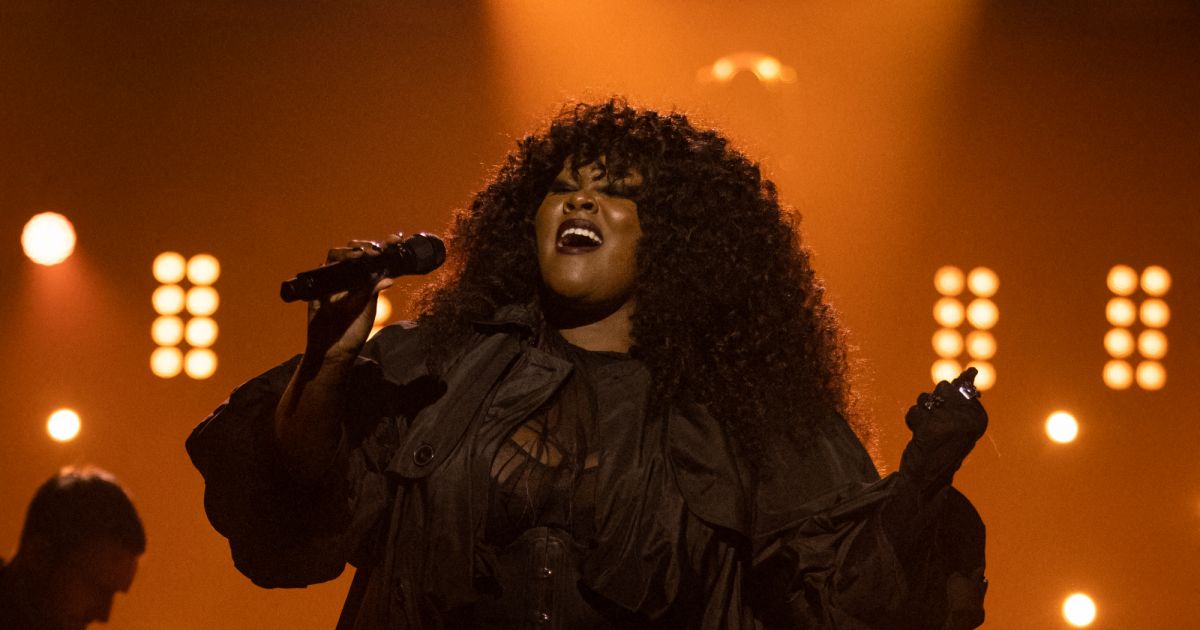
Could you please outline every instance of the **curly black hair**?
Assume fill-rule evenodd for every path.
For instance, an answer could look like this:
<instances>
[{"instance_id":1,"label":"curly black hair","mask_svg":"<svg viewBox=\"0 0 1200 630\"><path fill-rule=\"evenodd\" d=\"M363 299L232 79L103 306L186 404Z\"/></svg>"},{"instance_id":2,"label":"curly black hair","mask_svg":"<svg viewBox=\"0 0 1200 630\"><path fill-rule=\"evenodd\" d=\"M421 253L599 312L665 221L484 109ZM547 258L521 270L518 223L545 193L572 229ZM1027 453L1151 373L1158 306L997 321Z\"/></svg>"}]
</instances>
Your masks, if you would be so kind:
<instances>
[{"instance_id":1,"label":"curly black hair","mask_svg":"<svg viewBox=\"0 0 1200 630\"><path fill-rule=\"evenodd\" d=\"M508 304L536 304L540 283L533 224L538 206L567 159L580 166L602 158L610 177L616 178L635 168L645 180L635 196L643 235L637 246L636 309L632 319L633 350L652 373L652 404L664 405L680 396L709 407L751 462L780 435L802 440L821 424L845 416L864 443L872 446L871 426L850 414L847 360L840 326L811 267L809 250L800 243L797 214L780 206L775 186L718 131L694 127L683 114L638 110L618 99L600 103L566 106L543 133L525 137L467 209L456 214L449 238L449 277L421 297L422 326L442 349L432 354L445 358L454 339L462 339L476 322Z\"/></svg>"}]
</instances>

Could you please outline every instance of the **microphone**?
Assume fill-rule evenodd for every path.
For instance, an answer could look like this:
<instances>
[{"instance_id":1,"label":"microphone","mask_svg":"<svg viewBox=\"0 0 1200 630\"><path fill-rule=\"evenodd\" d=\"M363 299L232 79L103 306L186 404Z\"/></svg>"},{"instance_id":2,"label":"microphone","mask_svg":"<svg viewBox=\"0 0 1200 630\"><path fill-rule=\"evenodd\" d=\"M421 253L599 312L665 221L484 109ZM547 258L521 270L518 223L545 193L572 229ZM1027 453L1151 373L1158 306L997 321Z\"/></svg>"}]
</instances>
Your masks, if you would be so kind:
<instances>
[{"instance_id":1,"label":"microphone","mask_svg":"<svg viewBox=\"0 0 1200 630\"><path fill-rule=\"evenodd\" d=\"M434 234L418 233L397 244L385 248L380 255L351 258L299 273L295 277L282 283L280 289L280 297L285 303L301 300L309 301L378 281L382 277L394 278L403 275L421 275L429 273L442 265L445 259L445 247L441 239Z\"/></svg>"}]
</instances>

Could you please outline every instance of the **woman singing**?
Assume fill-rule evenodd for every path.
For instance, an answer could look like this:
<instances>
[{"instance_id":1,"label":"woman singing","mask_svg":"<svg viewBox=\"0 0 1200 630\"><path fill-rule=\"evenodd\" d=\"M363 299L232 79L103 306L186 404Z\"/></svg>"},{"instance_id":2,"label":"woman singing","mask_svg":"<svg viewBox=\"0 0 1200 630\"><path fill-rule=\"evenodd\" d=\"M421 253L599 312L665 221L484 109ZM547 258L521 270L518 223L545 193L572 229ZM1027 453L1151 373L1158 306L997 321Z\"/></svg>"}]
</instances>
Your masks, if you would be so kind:
<instances>
[{"instance_id":1,"label":"woman singing","mask_svg":"<svg viewBox=\"0 0 1200 630\"><path fill-rule=\"evenodd\" d=\"M974 628L983 621L983 525L967 500L951 487L952 476L988 424L968 373L921 396L905 417L913 435L897 472L881 480L863 444L871 426L849 414L845 355L838 325L798 236L795 216L780 206L774 185L718 132L693 127L684 116L637 109L614 101L567 108L539 135L527 137L452 226L449 276L424 294L418 322L389 326L367 342L382 281L311 303L305 353L240 386L188 439L188 451L207 482L205 505L213 526L229 539L236 566L260 586L297 587L333 579L352 563L357 569L338 629L495 628ZM400 236L381 244L358 240L329 252L329 261L377 255Z\"/></svg>"}]
</instances>

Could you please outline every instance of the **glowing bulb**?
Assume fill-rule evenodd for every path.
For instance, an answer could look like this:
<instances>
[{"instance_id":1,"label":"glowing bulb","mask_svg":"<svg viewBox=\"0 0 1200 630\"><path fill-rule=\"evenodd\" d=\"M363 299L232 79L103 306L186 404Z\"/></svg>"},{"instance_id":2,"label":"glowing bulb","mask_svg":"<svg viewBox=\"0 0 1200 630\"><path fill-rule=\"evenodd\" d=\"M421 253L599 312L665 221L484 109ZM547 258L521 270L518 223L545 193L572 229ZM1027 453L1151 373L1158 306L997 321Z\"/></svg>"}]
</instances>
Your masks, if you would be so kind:
<instances>
[{"instance_id":1,"label":"glowing bulb","mask_svg":"<svg viewBox=\"0 0 1200 630\"><path fill-rule=\"evenodd\" d=\"M958 356L962 353L964 344L962 335L956 330L947 328L943 328L934 333L932 340L933 347L938 356L945 358L953 358Z\"/></svg>"},{"instance_id":2,"label":"glowing bulb","mask_svg":"<svg viewBox=\"0 0 1200 630\"><path fill-rule=\"evenodd\" d=\"M179 317L175 316L164 315L156 318L151 327L151 336L155 343L161 346L171 346L176 345L183 339L184 333L184 326L182 321Z\"/></svg>"},{"instance_id":3,"label":"glowing bulb","mask_svg":"<svg viewBox=\"0 0 1200 630\"><path fill-rule=\"evenodd\" d=\"M1134 373L1132 368L1129 363L1123 360L1113 359L1106 363L1103 370L1103 380L1108 387L1115 390L1123 390L1128 388L1132 385L1134 378Z\"/></svg>"},{"instance_id":4,"label":"glowing bulb","mask_svg":"<svg viewBox=\"0 0 1200 630\"><path fill-rule=\"evenodd\" d=\"M375 326L380 326L386 322L391 316L393 310L391 302L385 295L381 294L378 297L376 314L373 322Z\"/></svg>"},{"instance_id":5,"label":"glowing bulb","mask_svg":"<svg viewBox=\"0 0 1200 630\"><path fill-rule=\"evenodd\" d=\"M157 256L153 262L152 267L153 274L156 280L163 284L178 284L185 276L186 262L182 255L175 252L163 252Z\"/></svg>"},{"instance_id":6,"label":"glowing bulb","mask_svg":"<svg viewBox=\"0 0 1200 630\"><path fill-rule=\"evenodd\" d=\"M1121 297L1117 297L1109 300L1106 307L1106 316L1110 324L1114 326L1127 327L1132 325L1136 319L1137 315L1137 310L1132 301L1126 298Z\"/></svg>"},{"instance_id":7,"label":"glowing bulb","mask_svg":"<svg viewBox=\"0 0 1200 630\"><path fill-rule=\"evenodd\" d=\"M1158 330L1144 330L1139 336L1137 342L1138 352L1145 358L1150 359L1159 360L1165 357L1167 350L1167 339L1165 334Z\"/></svg>"},{"instance_id":8,"label":"glowing bulb","mask_svg":"<svg viewBox=\"0 0 1200 630\"><path fill-rule=\"evenodd\" d=\"M216 258L208 254L200 254L192 257L187 263L186 274L191 284L205 286L213 284L219 276L220 272L220 265Z\"/></svg>"},{"instance_id":9,"label":"glowing bulb","mask_svg":"<svg viewBox=\"0 0 1200 630\"><path fill-rule=\"evenodd\" d=\"M34 262L48 267L62 262L72 254L76 243L76 234L70 221L63 215L52 212L43 212L32 217L24 226L21 237L21 241L24 252Z\"/></svg>"},{"instance_id":10,"label":"glowing bulb","mask_svg":"<svg viewBox=\"0 0 1200 630\"><path fill-rule=\"evenodd\" d=\"M1104 336L1104 346L1111 356L1117 358L1125 358L1132 354L1134 347L1134 340L1133 336L1128 329L1122 328L1113 328Z\"/></svg>"},{"instance_id":11,"label":"glowing bulb","mask_svg":"<svg viewBox=\"0 0 1200 630\"><path fill-rule=\"evenodd\" d=\"M186 303L188 312L195 316L211 316L217 309L219 305L219 297L217 291L210 287L204 286L200 286L189 289L186 296Z\"/></svg>"},{"instance_id":12,"label":"glowing bulb","mask_svg":"<svg viewBox=\"0 0 1200 630\"><path fill-rule=\"evenodd\" d=\"M773 81L779 78L781 70L781 65L779 61L772 57L764 56L755 63L755 74L763 81Z\"/></svg>"},{"instance_id":13,"label":"glowing bulb","mask_svg":"<svg viewBox=\"0 0 1200 630\"><path fill-rule=\"evenodd\" d=\"M942 359L935 362L932 367L931 374L932 379L935 384L944 381L951 381L961 373L962 369L961 364L957 361L953 359Z\"/></svg>"},{"instance_id":14,"label":"glowing bulb","mask_svg":"<svg viewBox=\"0 0 1200 630\"><path fill-rule=\"evenodd\" d=\"M935 273L934 284L936 289L941 295L951 297L959 295L962 292L965 285L965 278L962 270L949 264L938 269Z\"/></svg>"},{"instance_id":15,"label":"glowing bulb","mask_svg":"<svg viewBox=\"0 0 1200 630\"><path fill-rule=\"evenodd\" d=\"M1141 278L1141 285L1144 292L1151 296L1160 297L1166 294L1171 285L1171 277L1165 268L1158 266L1151 266L1144 269Z\"/></svg>"},{"instance_id":16,"label":"glowing bulb","mask_svg":"<svg viewBox=\"0 0 1200 630\"><path fill-rule=\"evenodd\" d=\"M185 294L181 287L174 285L165 285L157 288L152 295L152 303L156 312L162 315L175 315L183 310L185 299Z\"/></svg>"},{"instance_id":17,"label":"glowing bulb","mask_svg":"<svg viewBox=\"0 0 1200 630\"><path fill-rule=\"evenodd\" d=\"M715 79L722 82L730 80L736 72L736 67L732 60L725 58L721 58L712 65L712 74Z\"/></svg>"},{"instance_id":18,"label":"glowing bulb","mask_svg":"<svg viewBox=\"0 0 1200 630\"><path fill-rule=\"evenodd\" d=\"M999 315L998 309L992 301L986 298L977 298L970 303L967 310L967 319L975 328L983 330L992 328L997 322Z\"/></svg>"},{"instance_id":19,"label":"glowing bulb","mask_svg":"<svg viewBox=\"0 0 1200 630\"><path fill-rule=\"evenodd\" d=\"M1151 298L1142 302L1140 309L1140 316L1142 323L1149 327L1156 328L1160 328L1166 326L1170 318L1170 310L1165 301L1155 298Z\"/></svg>"},{"instance_id":20,"label":"glowing bulb","mask_svg":"<svg viewBox=\"0 0 1200 630\"><path fill-rule=\"evenodd\" d=\"M1062 444L1069 443L1075 440L1078 434L1079 428L1076 418L1070 413L1063 411L1059 411L1050 415L1045 424L1045 430L1047 435L1054 442Z\"/></svg>"},{"instance_id":21,"label":"glowing bulb","mask_svg":"<svg viewBox=\"0 0 1200 630\"><path fill-rule=\"evenodd\" d=\"M1097 614L1097 608L1093 600L1085 594L1081 593L1076 593L1069 596L1064 602L1062 608L1062 613L1065 620L1071 625L1075 627L1085 627L1091 625L1095 619Z\"/></svg>"},{"instance_id":22,"label":"glowing bulb","mask_svg":"<svg viewBox=\"0 0 1200 630\"><path fill-rule=\"evenodd\" d=\"M999 279L997 274L991 269L984 267L977 267L971 271L967 278L967 284L972 293L977 296L983 298L991 297L997 292L999 285Z\"/></svg>"},{"instance_id":23,"label":"glowing bulb","mask_svg":"<svg viewBox=\"0 0 1200 630\"><path fill-rule=\"evenodd\" d=\"M170 378L179 374L182 369L183 357L182 353L178 347L160 347L153 351L150 358L150 365L152 373L162 378Z\"/></svg>"},{"instance_id":24,"label":"glowing bulb","mask_svg":"<svg viewBox=\"0 0 1200 630\"><path fill-rule=\"evenodd\" d=\"M977 369L978 373L974 381L974 383L978 390L983 391L989 390L995 385L996 379L996 372L994 368L989 362L983 361L971 361L966 367L973 367Z\"/></svg>"},{"instance_id":25,"label":"glowing bulb","mask_svg":"<svg viewBox=\"0 0 1200 630\"><path fill-rule=\"evenodd\" d=\"M995 355L997 347L995 339L988 331L976 331L969 333L966 339L966 345L968 354L974 359L981 360L986 360L990 359Z\"/></svg>"},{"instance_id":26,"label":"glowing bulb","mask_svg":"<svg viewBox=\"0 0 1200 630\"><path fill-rule=\"evenodd\" d=\"M194 379L200 380L208 378L215 372L217 365L217 359L215 354L212 350L205 348L189 350L184 359L184 370L187 375Z\"/></svg>"},{"instance_id":27,"label":"glowing bulb","mask_svg":"<svg viewBox=\"0 0 1200 630\"><path fill-rule=\"evenodd\" d=\"M47 422L47 431L51 438L59 442L67 442L76 438L80 431L81 427L81 420L79 416L75 411L63 408L56 411L51 414Z\"/></svg>"},{"instance_id":28,"label":"glowing bulb","mask_svg":"<svg viewBox=\"0 0 1200 630\"><path fill-rule=\"evenodd\" d=\"M187 322L185 336L188 344L194 348L206 348L210 346L215 342L218 333L218 329L217 325L213 319L205 317L194 317Z\"/></svg>"},{"instance_id":29,"label":"glowing bulb","mask_svg":"<svg viewBox=\"0 0 1200 630\"><path fill-rule=\"evenodd\" d=\"M965 311L961 302L954 298L950 297L944 297L935 304L934 311L934 319L942 326L948 328L954 328L958 326L963 322L965 315Z\"/></svg>"},{"instance_id":30,"label":"glowing bulb","mask_svg":"<svg viewBox=\"0 0 1200 630\"><path fill-rule=\"evenodd\" d=\"M1161 364L1156 361L1144 361L1138 364L1136 371L1136 381L1141 388L1148 391L1153 391L1160 390L1165 385L1166 375L1165 369Z\"/></svg>"},{"instance_id":31,"label":"glowing bulb","mask_svg":"<svg viewBox=\"0 0 1200 630\"><path fill-rule=\"evenodd\" d=\"M1115 294L1121 296L1129 296L1137 289L1138 283L1138 275L1134 269L1126 265L1117 265L1111 268L1107 278L1107 284L1109 289Z\"/></svg>"}]
</instances>

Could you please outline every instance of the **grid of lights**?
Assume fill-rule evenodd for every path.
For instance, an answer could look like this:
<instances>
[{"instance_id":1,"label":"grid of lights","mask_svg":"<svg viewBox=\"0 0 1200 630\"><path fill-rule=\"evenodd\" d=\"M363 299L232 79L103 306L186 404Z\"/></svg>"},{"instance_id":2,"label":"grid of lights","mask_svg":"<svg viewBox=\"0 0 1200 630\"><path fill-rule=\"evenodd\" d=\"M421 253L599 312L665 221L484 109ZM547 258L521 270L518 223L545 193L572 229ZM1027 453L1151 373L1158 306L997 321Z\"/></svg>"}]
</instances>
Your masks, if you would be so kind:
<instances>
[{"instance_id":1,"label":"grid of lights","mask_svg":"<svg viewBox=\"0 0 1200 630\"><path fill-rule=\"evenodd\" d=\"M218 328L213 316L219 305L219 294L213 286L220 273L220 265L216 258L207 254L199 254L187 259L177 252L164 252L155 258L152 269L155 279L160 283L152 295L152 304L158 316L151 326L151 336L157 346L150 356L151 371L161 378L171 378L182 372L194 379L208 379L216 370L217 358L212 346L217 339ZM189 347L185 353L181 347L185 344Z\"/></svg>"},{"instance_id":2,"label":"grid of lights","mask_svg":"<svg viewBox=\"0 0 1200 630\"><path fill-rule=\"evenodd\" d=\"M1170 310L1164 298L1171 285L1171 276L1164 267L1154 265L1147 267L1139 274L1134 268L1124 264L1111 267L1107 277L1107 285L1112 295L1105 307L1106 318L1112 327L1104 336L1104 346L1110 356L1102 371L1103 382L1110 388L1116 390L1127 390L1135 383L1143 390L1152 391L1162 389L1166 381L1166 370L1162 363L1167 351L1167 337L1163 330L1170 318Z\"/></svg>"},{"instance_id":3,"label":"grid of lights","mask_svg":"<svg viewBox=\"0 0 1200 630\"><path fill-rule=\"evenodd\" d=\"M975 367L978 371L975 383L979 390L989 390L996 383L996 371L991 362L997 351L997 343L991 331L999 319L999 309L991 299L999 289L999 277L993 270L985 267L977 267L966 273L959 267L948 265L937 269L934 278L934 285L940 297L935 304L932 316L940 327L932 337L933 349L939 358L932 365L931 376L934 383L952 380L966 367ZM968 363L963 366L964 353Z\"/></svg>"}]
</instances>

